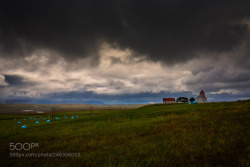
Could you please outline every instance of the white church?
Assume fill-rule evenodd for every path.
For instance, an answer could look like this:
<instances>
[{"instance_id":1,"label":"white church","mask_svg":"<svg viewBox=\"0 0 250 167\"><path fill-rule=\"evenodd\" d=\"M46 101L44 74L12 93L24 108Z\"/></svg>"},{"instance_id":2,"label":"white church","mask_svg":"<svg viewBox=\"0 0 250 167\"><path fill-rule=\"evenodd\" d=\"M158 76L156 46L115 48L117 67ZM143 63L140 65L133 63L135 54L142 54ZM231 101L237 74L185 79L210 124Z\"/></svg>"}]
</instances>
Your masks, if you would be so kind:
<instances>
[{"instance_id":1,"label":"white church","mask_svg":"<svg viewBox=\"0 0 250 167\"><path fill-rule=\"evenodd\" d=\"M207 97L206 99L205 92L202 90L201 89L200 95L196 97L196 102L199 103L206 103L207 101Z\"/></svg>"}]
</instances>

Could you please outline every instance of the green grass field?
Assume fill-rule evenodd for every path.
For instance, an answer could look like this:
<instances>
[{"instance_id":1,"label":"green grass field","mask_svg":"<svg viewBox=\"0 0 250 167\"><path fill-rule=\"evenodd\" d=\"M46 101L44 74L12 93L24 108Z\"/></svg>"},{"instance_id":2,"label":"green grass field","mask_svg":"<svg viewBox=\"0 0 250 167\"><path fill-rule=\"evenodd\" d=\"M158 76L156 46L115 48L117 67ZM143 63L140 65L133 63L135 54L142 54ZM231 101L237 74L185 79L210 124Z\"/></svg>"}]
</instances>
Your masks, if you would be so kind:
<instances>
[{"instance_id":1,"label":"green grass field","mask_svg":"<svg viewBox=\"0 0 250 167\"><path fill-rule=\"evenodd\" d=\"M44 114L40 115L0 115L0 147L1 161L0 166L110 166L214 166L250 166L249 162L250 148L250 101L243 101L239 102L192 104L150 105L136 109L112 110L94 110L91 116L90 111L66 112L60 112L55 115L61 119L48 123L40 117L44 117L48 120L48 115ZM68 154L63 157L9 157L15 153L18 155L30 153L58 153L57 156L64 153L80 153L80 157L68 157ZM39 143L39 146L26 151L24 150L19 150L10 151L10 143ZM77 118L71 119L71 116L80 116ZM25 124L28 128L20 128ZM36 120L28 119L35 116ZM39 120L39 124L34 123ZM16 123L20 120L21 124ZM66 115L67 119L62 116Z\"/></svg>"}]
</instances>

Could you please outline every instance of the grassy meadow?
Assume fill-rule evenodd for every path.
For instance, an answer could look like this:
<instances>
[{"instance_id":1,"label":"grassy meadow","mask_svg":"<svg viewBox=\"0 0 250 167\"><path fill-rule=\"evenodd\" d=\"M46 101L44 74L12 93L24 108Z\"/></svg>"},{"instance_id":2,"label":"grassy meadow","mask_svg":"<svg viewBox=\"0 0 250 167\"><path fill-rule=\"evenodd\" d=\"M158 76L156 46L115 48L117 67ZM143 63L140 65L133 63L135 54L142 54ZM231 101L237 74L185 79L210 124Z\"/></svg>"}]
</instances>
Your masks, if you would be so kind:
<instances>
[{"instance_id":1,"label":"grassy meadow","mask_svg":"<svg viewBox=\"0 0 250 167\"><path fill-rule=\"evenodd\" d=\"M249 156L250 152L250 101L241 101L239 102L211 103L201 104L158 104L145 106L134 109L119 109L93 110L93 115L91 115L89 110L75 111L64 111L56 113L57 121L47 123L46 120L50 119L48 112L41 114L9 114L0 115L0 166L91 166L199 166L250 166ZM29 153L80 153L80 157L10 157L10 153L26 154ZM22 150L10 151L10 143L39 143L39 146L26 151ZM27 128L21 128L22 125L27 125ZM39 120L39 124L34 123ZM74 115L74 119L70 118Z\"/></svg>"}]
</instances>

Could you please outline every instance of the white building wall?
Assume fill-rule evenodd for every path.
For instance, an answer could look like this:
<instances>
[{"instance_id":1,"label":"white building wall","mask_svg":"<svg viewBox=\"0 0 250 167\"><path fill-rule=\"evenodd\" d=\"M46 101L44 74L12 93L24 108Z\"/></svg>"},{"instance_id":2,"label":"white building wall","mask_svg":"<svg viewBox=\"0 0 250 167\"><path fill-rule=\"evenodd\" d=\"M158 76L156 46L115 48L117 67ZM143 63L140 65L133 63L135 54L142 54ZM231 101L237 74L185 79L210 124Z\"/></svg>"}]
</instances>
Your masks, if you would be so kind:
<instances>
[{"instance_id":1,"label":"white building wall","mask_svg":"<svg viewBox=\"0 0 250 167\"><path fill-rule=\"evenodd\" d=\"M201 96L197 98L196 101L198 103L206 103L208 101L204 98L202 98Z\"/></svg>"}]
</instances>

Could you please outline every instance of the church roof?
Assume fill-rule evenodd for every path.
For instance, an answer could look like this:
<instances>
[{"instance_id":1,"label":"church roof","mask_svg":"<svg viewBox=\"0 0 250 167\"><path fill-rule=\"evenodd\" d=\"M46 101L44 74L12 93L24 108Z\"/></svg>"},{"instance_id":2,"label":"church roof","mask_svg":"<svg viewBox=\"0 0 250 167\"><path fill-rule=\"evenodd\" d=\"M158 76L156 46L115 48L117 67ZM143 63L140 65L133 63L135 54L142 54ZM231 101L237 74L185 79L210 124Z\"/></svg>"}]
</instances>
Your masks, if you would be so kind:
<instances>
[{"instance_id":1,"label":"church roof","mask_svg":"<svg viewBox=\"0 0 250 167\"><path fill-rule=\"evenodd\" d=\"M197 98L201 97L207 99L205 96L206 95L200 94L201 95L197 96Z\"/></svg>"},{"instance_id":2,"label":"church roof","mask_svg":"<svg viewBox=\"0 0 250 167\"><path fill-rule=\"evenodd\" d=\"M205 95L205 93L202 89L199 96L197 96L197 98L201 97L205 99L207 99Z\"/></svg>"},{"instance_id":3,"label":"church roof","mask_svg":"<svg viewBox=\"0 0 250 167\"><path fill-rule=\"evenodd\" d=\"M200 93L201 94L205 94L205 93L202 89Z\"/></svg>"}]
</instances>

